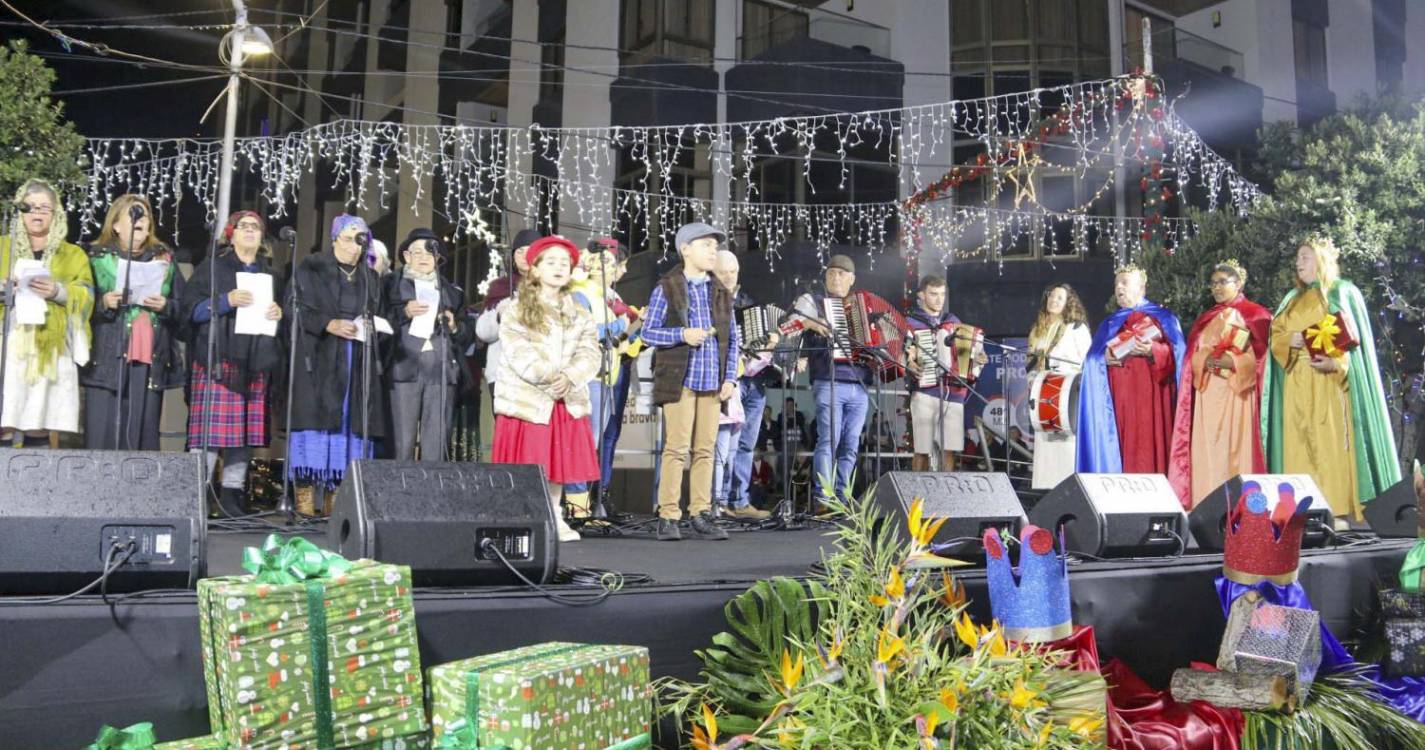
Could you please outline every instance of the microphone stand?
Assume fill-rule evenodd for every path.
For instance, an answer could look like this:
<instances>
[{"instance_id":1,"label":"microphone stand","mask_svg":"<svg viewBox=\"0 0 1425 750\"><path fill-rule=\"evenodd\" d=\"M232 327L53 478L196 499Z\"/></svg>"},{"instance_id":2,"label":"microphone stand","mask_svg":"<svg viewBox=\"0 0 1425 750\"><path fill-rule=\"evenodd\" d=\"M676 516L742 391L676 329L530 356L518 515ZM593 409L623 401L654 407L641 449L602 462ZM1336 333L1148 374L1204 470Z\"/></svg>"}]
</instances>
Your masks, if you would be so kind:
<instances>
[{"instance_id":1,"label":"microphone stand","mask_svg":"<svg viewBox=\"0 0 1425 750\"><path fill-rule=\"evenodd\" d=\"M5 277L0 282L0 308L4 308L5 318L0 329L0 415L3 414L5 383L8 361L8 345L11 327L15 324L13 318L13 303L16 291L12 278L14 271L15 248L11 230L17 220L16 214L21 212L12 205L8 210L7 220L4 224L5 236L12 238L6 247Z\"/></svg>"},{"instance_id":2,"label":"microphone stand","mask_svg":"<svg viewBox=\"0 0 1425 750\"><path fill-rule=\"evenodd\" d=\"M292 318L288 323L289 356L285 406L286 462L283 473L283 493L278 509L279 513L283 514L289 526L295 523L295 514L294 491L291 479L291 470L293 391L296 369L297 336L301 326L301 297L296 265L296 249L297 235L294 230L287 238L289 250L289 283L291 290L289 294L288 303Z\"/></svg>"},{"instance_id":3,"label":"microphone stand","mask_svg":"<svg viewBox=\"0 0 1425 750\"><path fill-rule=\"evenodd\" d=\"M212 495L212 469L209 468L208 459L211 448L211 422L212 418L211 399L221 377L221 364L217 358L215 328L219 323L216 286L217 240L220 231L215 223L208 247L209 316L206 346L208 386L205 390L203 400L204 419L201 452L204 470L201 484L205 503ZM220 513L227 518L223 505L219 501ZM245 390L246 384L241 385Z\"/></svg>"},{"instance_id":4,"label":"microphone stand","mask_svg":"<svg viewBox=\"0 0 1425 750\"><path fill-rule=\"evenodd\" d=\"M592 506L590 513L590 519L606 519L608 514L605 502L607 485L602 474L604 434L607 428L613 395L613 388L606 387L610 355L613 347L608 338L609 315L608 292L605 257L601 255L598 264L599 269L602 304L601 312L603 333L599 338L600 364L596 382L602 393L595 437L595 450L600 467L600 474L597 493L590 495ZM612 352L614 357L618 356L616 352Z\"/></svg>"},{"instance_id":5,"label":"microphone stand","mask_svg":"<svg viewBox=\"0 0 1425 750\"><path fill-rule=\"evenodd\" d=\"M142 217L141 208L137 218L132 208L129 215L130 221L129 242L121 297L116 312L120 329L120 347L117 357L119 362L114 421L114 450L120 450L123 411L125 402L127 374L129 363L127 350L130 344L130 331L128 323L124 318L130 306L131 280L132 266L135 261L133 244L136 233L136 221ZM129 415L132 422L132 401L129 400ZM206 454L204 458L206 468ZM136 204L133 208L139 208Z\"/></svg>"},{"instance_id":6,"label":"microphone stand","mask_svg":"<svg viewBox=\"0 0 1425 750\"><path fill-rule=\"evenodd\" d=\"M360 242L362 251L358 263L358 271L362 279L362 310L363 330L361 374L362 420L361 440L363 448L359 452L359 458L365 458L366 448L371 445L369 432L371 375L373 345L376 334L371 306L371 278L377 274L367 261L369 251L371 235L366 231L364 241Z\"/></svg>"}]
</instances>

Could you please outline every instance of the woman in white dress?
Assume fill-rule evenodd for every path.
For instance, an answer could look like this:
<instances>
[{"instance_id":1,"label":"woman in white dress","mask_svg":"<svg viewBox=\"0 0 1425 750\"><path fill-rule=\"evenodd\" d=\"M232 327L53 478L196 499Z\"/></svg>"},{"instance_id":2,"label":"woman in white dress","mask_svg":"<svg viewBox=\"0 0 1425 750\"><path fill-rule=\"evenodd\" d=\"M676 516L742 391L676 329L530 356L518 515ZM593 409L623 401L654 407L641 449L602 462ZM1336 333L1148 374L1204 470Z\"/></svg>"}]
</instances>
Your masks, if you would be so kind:
<instances>
[{"instance_id":1,"label":"woman in white dress","mask_svg":"<svg viewBox=\"0 0 1425 750\"><path fill-rule=\"evenodd\" d=\"M1028 375L1032 379L1038 372L1045 371L1067 374L1079 372L1090 345L1092 335L1087 325L1085 310L1078 296L1069 284L1052 284L1044 290L1038 315L1029 335L1030 362ZM1076 439L1073 434L1036 432L1034 438L1034 453L1032 489L1051 489L1073 473L1076 461ZM1068 414L1071 406L1066 393L1060 407Z\"/></svg>"}]
</instances>

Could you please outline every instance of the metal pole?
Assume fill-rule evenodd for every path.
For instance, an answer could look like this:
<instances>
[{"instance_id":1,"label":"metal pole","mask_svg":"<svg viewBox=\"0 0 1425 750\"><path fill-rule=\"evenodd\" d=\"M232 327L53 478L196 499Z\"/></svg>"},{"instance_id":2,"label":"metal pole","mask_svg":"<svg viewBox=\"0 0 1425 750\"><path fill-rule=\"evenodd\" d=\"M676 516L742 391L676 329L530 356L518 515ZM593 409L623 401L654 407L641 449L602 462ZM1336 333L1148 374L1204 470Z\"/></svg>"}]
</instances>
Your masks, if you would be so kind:
<instances>
[{"instance_id":1,"label":"metal pole","mask_svg":"<svg viewBox=\"0 0 1425 750\"><path fill-rule=\"evenodd\" d=\"M230 73L226 94L226 110L222 146L219 188L216 215L219 221L225 221L230 212L232 179L234 167L235 133L238 114L239 84L243 59L242 47L247 27L247 10L243 0L231 0L236 13L236 22L230 37L229 64Z\"/></svg>"},{"instance_id":2,"label":"metal pole","mask_svg":"<svg viewBox=\"0 0 1425 750\"><path fill-rule=\"evenodd\" d=\"M1145 14L1142 19L1141 31L1143 51L1144 69L1146 75L1151 76L1153 72L1152 33L1151 21L1150 17Z\"/></svg>"}]
</instances>

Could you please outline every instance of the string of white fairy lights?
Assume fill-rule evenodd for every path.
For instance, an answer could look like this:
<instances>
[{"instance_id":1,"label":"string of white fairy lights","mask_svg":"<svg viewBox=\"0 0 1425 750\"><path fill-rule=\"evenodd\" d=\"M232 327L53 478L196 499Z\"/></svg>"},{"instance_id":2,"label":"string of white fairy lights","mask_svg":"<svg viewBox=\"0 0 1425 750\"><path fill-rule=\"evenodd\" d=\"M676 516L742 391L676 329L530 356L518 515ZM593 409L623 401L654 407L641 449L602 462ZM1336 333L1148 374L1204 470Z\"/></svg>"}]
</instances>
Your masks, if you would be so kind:
<instances>
[{"instance_id":1,"label":"string of white fairy lights","mask_svg":"<svg viewBox=\"0 0 1425 750\"><path fill-rule=\"evenodd\" d=\"M278 219L294 205L302 182L311 175L346 193L348 206L357 212L389 207L404 174L418 187L405 195L418 212L429 188L438 192L431 200L457 222L456 233L474 233L481 212L524 204L526 216L552 219L553 207L576 213L585 225L611 231L640 224L640 236L667 235L689 217L745 229L764 248L775 248L801 233L822 252L839 241L885 248L896 240L890 228L908 219L903 203L770 203L758 201L761 168L775 160L797 159L810 196L816 196L812 165L827 161L839 168L839 190L845 190L854 164L873 159L895 170L905 190L918 191L927 185L926 172L956 146L979 142L988 154L1033 137L1055 150L1058 166L1085 174L1124 149L1121 107L1138 78L1127 76L1018 93L890 109L740 122L639 127L563 128L417 124L340 120L281 135L237 139L236 163ZM195 199L214 223L221 142L201 139L91 139L88 144L88 174L77 201L82 224L95 227L113 198L125 191L146 194L160 212ZM916 212L917 225L931 243L964 239L977 224L984 236L976 247L989 258L1030 232L1054 237L1053 225L1071 221L1075 239L1096 232L1116 243L1131 243L1133 220L1051 211L1038 205L1012 211L986 206L952 206ZM1167 144L1163 161L1181 188L1196 182L1214 204L1223 199L1244 213L1259 191L1167 108L1165 117L1144 118L1134 137ZM722 183L719 193L739 200L706 200L677 194L678 177L696 150L706 150L711 180ZM1038 114L1063 108L1081 111L1048 140L1035 132ZM622 161L642 175L638 190L608 186ZM1007 167L991 160L985 179L998 190ZM957 257L976 254L961 248Z\"/></svg>"}]
</instances>

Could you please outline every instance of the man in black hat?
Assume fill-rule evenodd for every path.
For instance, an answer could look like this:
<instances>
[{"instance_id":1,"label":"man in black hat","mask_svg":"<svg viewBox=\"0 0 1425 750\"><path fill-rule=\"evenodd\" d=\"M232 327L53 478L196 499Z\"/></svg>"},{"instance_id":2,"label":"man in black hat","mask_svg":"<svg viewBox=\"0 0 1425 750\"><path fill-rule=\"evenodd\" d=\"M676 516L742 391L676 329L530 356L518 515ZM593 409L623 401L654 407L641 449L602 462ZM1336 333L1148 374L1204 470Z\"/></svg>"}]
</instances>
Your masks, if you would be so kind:
<instances>
[{"instance_id":1,"label":"man in black hat","mask_svg":"<svg viewBox=\"0 0 1425 750\"><path fill-rule=\"evenodd\" d=\"M444 457L456 385L464 371L458 359L474 338L472 326L460 312L464 304L464 290L440 277L438 269L444 247L437 235L428 228L413 229L398 250L403 264L399 272L391 275L386 288L387 314L398 334L392 346L387 371L391 381L392 396L390 402L393 427L394 459L407 460L414 459L418 437L422 461L442 461Z\"/></svg>"}]
</instances>

